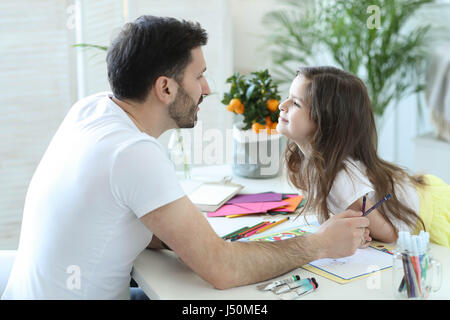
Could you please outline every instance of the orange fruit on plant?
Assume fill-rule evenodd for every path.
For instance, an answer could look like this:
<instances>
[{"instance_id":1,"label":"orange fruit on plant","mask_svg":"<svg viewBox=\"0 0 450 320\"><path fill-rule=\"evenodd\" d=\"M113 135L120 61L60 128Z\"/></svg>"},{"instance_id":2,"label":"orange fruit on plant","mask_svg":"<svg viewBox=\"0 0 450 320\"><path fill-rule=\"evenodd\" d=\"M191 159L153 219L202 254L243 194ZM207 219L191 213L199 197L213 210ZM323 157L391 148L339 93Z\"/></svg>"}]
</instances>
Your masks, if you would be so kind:
<instances>
[{"instance_id":1,"label":"orange fruit on plant","mask_svg":"<svg viewBox=\"0 0 450 320\"><path fill-rule=\"evenodd\" d=\"M257 122L254 122L252 126L252 130L257 133L261 132L260 131L260 130L264 130L266 126Z\"/></svg>"},{"instance_id":2,"label":"orange fruit on plant","mask_svg":"<svg viewBox=\"0 0 450 320\"><path fill-rule=\"evenodd\" d=\"M271 99L266 102L266 105L269 111L274 112L277 110L279 103L279 101L275 99Z\"/></svg>"},{"instance_id":3,"label":"orange fruit on plant","mask_svg":"<svg viewBox=\"0 0 450 320\"><path fill-rule=\"evenodd\" d=\"M233 111L237 108L235 107L237 107L242 104L240 100L236 98L235 98L231 100L229 104L231 110L232 107Z\"/></svg>"},{"instance_id":4,"label":"orange fruit on plant","mask_svg":"<svg viewBox=\"0 0 450 320\"><path fill-rule=\"evenodd\" d=\"M269 128L271 128L272 122L271 118L272 117L268 116L265 118L266 124Z\"/></svg>"},{"instance_id":5,"label":"orange fruit on plant","mask_svg":"<svg viewBox=\"0 0 450 320\"><path fill-rule=\"evenodd\" d=\"M237 114L243 114L244 112L245 107L244 106L241 102L234 110Z\"/></svg>"},{"instance_id":6,"label":"orange fruit on plant","mask_svg":"<svg viewBox=\"0 0 450 320\"><path fill-rule=\"evenodd\" d=\"M228 111L233 112L234 112L235 109L234 108L231 104L228 104L226 108Z\"/></svg>"},{"instance_id":7,"label":"orange fruit on plant","mask_svg":"<svg viewBox=\"0 0 450 320\"><path fill-rule=\"evenodd\" d=\"M266 132L269 134L277 134L276 128L278 123L276 122L273 123L269 126L270 125L266 126Z\"/></svg>"},{"instance_id":8,"label":"orange fruit on plant","mask_svg":"<svg viewBox=\"0 0 450 320\"><path fill-rule=\"evenodd\" d=\"M273 124L272 122L271 129L271 134L277 134L278 132L277 133L276 129L278 122L274 122Z\"/></svg>"}]
</instances>

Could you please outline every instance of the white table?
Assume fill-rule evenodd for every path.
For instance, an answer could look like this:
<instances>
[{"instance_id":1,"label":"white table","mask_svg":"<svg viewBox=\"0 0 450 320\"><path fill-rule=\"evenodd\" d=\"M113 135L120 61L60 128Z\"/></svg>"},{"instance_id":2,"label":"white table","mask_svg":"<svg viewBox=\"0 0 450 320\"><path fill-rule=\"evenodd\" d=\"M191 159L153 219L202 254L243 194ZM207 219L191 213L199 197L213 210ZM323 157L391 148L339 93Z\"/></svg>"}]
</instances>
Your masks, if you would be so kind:
<instances>
[{"instance_id":1,"label":"white table","mask_svg":"<svg viewBox=\"0 0 450 320\"><path fill-rule=\"evenodd\" d=\"M273 292L262 292L256 289L256 284L224 290L218 290L197 275L172 252L167 250L146 250L139 255L134 264L132 276L139 285L151 299L178 300L265 300L279 299ZM340 284L300 268L278 277L280 279L292 274L298 274L302 277L315 277L319 284L319 289L308 295L301 297L302 300L313 299L393 299L392 282L392 269L379 272L369 277L361 279L345 284ZM241 193L252 193L270 191L285 193L296 193L296 190L289 185L284 174L276 178L263 180L246 179L233 176L233 182L239 183L245 186ZM282 219L281 216L259 216L254 216L234 218L209 218L208 220L218 235L222 236L245 225L254 225L263 219L274 220ZM440 260L443 270L443 278L441 290L431 294L430 299L450 299L450 250L441 246L431 244L431 253L435 259ZM213 180L220 180L223 176L232 175L229 166L212 166L203 168L197 168L193 170L193 178ZM288 221L265 232L270 233L287 229L290 225L300 225L304 223L303 217L294 222Z\"/></svg>"}]
</instances>

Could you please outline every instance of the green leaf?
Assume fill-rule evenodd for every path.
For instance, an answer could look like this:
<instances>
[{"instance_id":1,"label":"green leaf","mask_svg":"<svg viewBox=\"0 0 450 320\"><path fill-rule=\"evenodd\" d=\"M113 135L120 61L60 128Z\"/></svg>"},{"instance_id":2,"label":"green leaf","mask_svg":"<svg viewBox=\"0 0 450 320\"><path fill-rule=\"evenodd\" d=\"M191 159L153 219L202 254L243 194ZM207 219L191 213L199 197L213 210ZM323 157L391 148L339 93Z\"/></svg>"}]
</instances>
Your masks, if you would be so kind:
<instances>
[{"instance_id":1,"label":"green leaf","mask_svg":"<svg viewBox=\"0 0 450 320\"><path fill-rule=\"evenodd\" d=\"M98 49L100 50L107 51L108 49L108 47L107 46L95 45L96 44L79 43L80 44L75 44L71 46L73 47L90 48Z\"/></svg>"},{"instance_id":2,"label":"green leaf","mask_svg":"<svg viewBox=\"0 0 450 320\"><path fill-rule=\"evenodd\" d=\"M256 87L253 83L252 85L250 85L246 92L246 96L247 100L250 100L254 91Z\"/></svg>"}]
</instances>

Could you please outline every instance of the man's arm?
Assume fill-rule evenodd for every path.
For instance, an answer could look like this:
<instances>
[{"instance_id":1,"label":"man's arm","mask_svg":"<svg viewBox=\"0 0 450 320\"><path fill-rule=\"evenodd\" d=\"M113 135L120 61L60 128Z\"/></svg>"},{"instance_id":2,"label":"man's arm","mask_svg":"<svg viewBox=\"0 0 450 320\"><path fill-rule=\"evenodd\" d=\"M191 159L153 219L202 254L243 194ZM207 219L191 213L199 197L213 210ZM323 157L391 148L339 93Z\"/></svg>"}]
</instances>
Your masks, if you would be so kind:
<instances>
[{"instance_id":1,"label":"man's arm","mask_svg":"<svg viewBox=\"0 0 450 320\"><path fill-rule=\"evenodd\" d=\"M160 239L165 243L195 272L206 281L212 284L215 288L224 289L263 281L290 271L316 259L327 257L341 257L353 254L360 244L364 228L368 226L368 219L360 217L361 213L350 211L332 218L325 222L316 233L288 240L275 242L227 242L217 236L204 216L186 196L144 215L141 219L146 226Z\"/></svg>"},{"instance_id":2,"label":"man's arm","mask_svg":"<svg viewBox=\"0 0 450 320\"><path fill-rule=\"evenodd\" d=\"M147 249L168 249L167 245L164 244L157 236L153 235L152 239L148 246L147 245Z\"/></svg>"}]
</instances>

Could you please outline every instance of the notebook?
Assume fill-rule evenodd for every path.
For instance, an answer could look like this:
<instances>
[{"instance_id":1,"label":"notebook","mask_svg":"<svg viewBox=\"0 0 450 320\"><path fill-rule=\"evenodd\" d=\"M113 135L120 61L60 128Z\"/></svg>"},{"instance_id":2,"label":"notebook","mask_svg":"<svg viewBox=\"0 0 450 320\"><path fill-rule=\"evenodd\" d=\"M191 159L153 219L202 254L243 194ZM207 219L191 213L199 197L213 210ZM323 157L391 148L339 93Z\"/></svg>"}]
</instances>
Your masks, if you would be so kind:
<instances>
[{"instance_id":1,"label":"notebook","mask_svg":"<svg viewBox=\"0 0 450 320\"><path fill-rule=\"evenodd\" d=\"M204 182L194 190L187 195L193 203L202 211L215 211L223 205L229 200L242 190L243 186L229 182Z\"/></svg>"},{"instance_id":2,"label":"notebook","mask_svg":"<svg viewBox=\"0 0 450 320\"><path fill-rule=\"evenodd\" d=\"M342 284L365 277L369 276L375 272L385 270L391 268L393 265L393 260L392 255L388 253L373 247L374 243L370 247L363 249L357 249L354 255L348 257L336 259L330 259L330 258L315 260L304 266L302 268L325 277L338 283Z\"/></svg>"}]
</instances>

